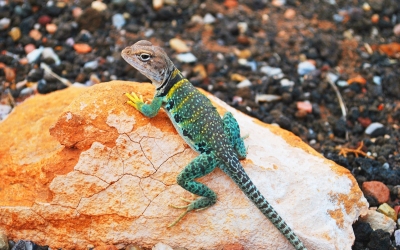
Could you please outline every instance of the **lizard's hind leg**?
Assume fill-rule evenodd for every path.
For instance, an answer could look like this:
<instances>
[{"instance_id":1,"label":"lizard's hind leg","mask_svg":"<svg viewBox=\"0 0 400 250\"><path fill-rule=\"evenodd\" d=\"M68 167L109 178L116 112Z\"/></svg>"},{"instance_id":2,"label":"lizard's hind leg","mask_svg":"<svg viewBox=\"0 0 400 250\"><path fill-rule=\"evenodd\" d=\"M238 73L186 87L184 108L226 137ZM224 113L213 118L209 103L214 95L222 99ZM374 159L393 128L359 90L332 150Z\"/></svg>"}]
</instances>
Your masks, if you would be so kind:
<instances>
[{"instance_id":1,"label":"lizard's hind leg","mask_svg":"<svg viewBox=\"0 0 400 250\"><path fill-rule=\"evenodd\" d=\"M226 112L222 118L223 122L225 135L227 136L232 146L235 150L237 154L239 159L243 159L246 158L247 152L247 148L245 147L244 140L242 140L248 136L242 137L240 137L240 129L238 124L236 120L233 116L231 112Z\"/></svg>"},{"instance_id":2,"label":"lizard's hind leg","mask_svg":"<svg viewBox=\"0 0 400 250\"><path fill-rule=\"evenodd\" d=\"M201 197L193 201L184 200L190 202L190 204L185 206L177 206L171 205L172 207L177 208L186 208L186 211L179 216L169 227L173 226L177 223L189 212L193 210L197 210L204 209L211 206L216 203L217 197L216 193L209 188L205 185L194 180L206 175L214 170L220 163L217 157L212 153L208 154L204 153L197 157L190 163L186 166L182 172L178 175L177 179L177 183L182 187L193 194L197 195Z\"/></svg>"}]
</instances>

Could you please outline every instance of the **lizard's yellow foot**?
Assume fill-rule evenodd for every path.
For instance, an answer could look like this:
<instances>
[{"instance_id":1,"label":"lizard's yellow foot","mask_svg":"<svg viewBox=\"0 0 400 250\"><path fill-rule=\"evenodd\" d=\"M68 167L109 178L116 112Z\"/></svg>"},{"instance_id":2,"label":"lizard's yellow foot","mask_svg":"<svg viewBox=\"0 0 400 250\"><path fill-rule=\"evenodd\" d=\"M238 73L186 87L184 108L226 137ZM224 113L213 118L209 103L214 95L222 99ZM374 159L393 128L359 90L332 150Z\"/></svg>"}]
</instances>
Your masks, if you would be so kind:
<instances>
[{"instance_id":1,"label":"lizard's yellow foot","mask_svg":"<svg viewBox=\"0 0 400 250\"><path fill-rule=\"evenodd\" d=\"M182 213L179 217L168 226L169 227L167 228L172 227L178 223L186 214L193 210L194 209L189 208L189 206L196 200L191 200L181 197L180 198L180 199L188 203L190 203L189 204L181 206L173 205L174 204L169 204L169 206L178 209L187 209L186 211ZM192 198L194 199L195 197L196 196L192 194Z\"/></svg>"},{"instance_id":2,"label":"lizard's yellow foot","mask_svg":"<svg viewBox=\"0 0 400 250\"><path fill-rule=\"evenodd\" d=\"M140 104L144 103L142 95L141 94L139 98L134 92L130 92L132 93L125 93L125 96L129 98L130 99L126 102L130 105L137 109L139 109L138 103L139 104Z\"/></svg>"},{"instance_id":3,"label":"lizard's yellow foot","mask_svg":"<svg viewBox=\"0 0 400 250\"><path fill-rule=\"evenodd\" d=\"M196 200L191 200L181 197L180 198L180 199L190 204L182 206L181 206L170 204L168 205L171 207L178 209L183 209L188 207L191 203L195 201ZM192 195L192 198L194 198L194 195Z\"/></svg>"}]
</instances>

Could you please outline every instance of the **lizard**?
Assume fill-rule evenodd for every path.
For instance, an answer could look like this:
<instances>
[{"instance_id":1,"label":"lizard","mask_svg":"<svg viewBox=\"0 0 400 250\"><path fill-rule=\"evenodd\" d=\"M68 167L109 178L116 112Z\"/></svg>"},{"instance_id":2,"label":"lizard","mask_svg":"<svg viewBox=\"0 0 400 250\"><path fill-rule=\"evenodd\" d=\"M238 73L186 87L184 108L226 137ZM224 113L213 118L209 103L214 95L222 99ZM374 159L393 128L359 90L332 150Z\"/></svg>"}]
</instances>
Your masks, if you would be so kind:
<instances>
[{"instance_id":1,"label":"lizard","mask_svg":"<svg viewBox=\"0 0 400 250\"><path fill-rule=\"evenodd\" d=\"M150 104L145 103L142 96L138 96L135 92L125 94L128 99L127 103L139 111L145 116L150 118L156 116L161 107L164 109L177 131L190 147L200 154L177 175L177 183L186 190L200 197L193 201L182 199L189 203L185 206L173 206L173 207L186 209L169 227L173 226L181 220L187 213L207 208L215 204L217 200L217 194L204 184L195 180L208 174L218 167L232 179L246 195L288 240L298 250L306 249L303 243L270 204L253 183L238 160L246 158L247 150L244 144L244 138L240 136L240 129L236 120L229 111L221 117L209 99L190 83L175 66L161 47L157 46L146 40L141 40L122 50L121 55L124 60L149 79L156 88L154 97Z\"/></svg>"}]
</instances>

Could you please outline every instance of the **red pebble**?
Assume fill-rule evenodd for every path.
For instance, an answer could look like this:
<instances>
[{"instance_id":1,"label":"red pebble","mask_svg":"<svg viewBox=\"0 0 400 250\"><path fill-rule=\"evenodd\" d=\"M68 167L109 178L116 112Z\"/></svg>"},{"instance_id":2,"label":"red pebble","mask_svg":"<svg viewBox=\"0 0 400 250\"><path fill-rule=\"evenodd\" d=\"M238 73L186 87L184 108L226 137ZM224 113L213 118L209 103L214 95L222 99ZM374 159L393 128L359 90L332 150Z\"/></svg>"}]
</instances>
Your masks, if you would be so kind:
<instances>
[{"instance_id":1,"label":"red pebble","mask_svg":"<svg viewBox=\"0 0 400 250\"><path fill-rule=\"evenodd\" d=\"M362 186L362 189L365 195L369 195L372 196L377 199L378 203L381 204L389 201L390 199L390 191L388 187L383 183L378 181L371 181L367 182L364 182Z\"/></svg>"},{"instance_id":2,"label":"red pebble","mask_svg":"<svg viewBox=\"0 0 400 250\"><path fill-rule=\"evenodd\" d=\"M358 117L357 121L358 119L358 121L364 128L368 127L371 123L371 122L370 118L366 117Z\"/></svg>"},{"instance_id":3,"label":"red pebble","mask_svg":"<svg viewBox=\"0 0 400 250\"><path fill-rule=\"evenodd\" d=\"M45 26L45 25L50 23L52 19L50 19L52 18L46 15L42 15L44 16L39 17L38 22L40 24L43 26Z\"/></svg>"}]
</instances>

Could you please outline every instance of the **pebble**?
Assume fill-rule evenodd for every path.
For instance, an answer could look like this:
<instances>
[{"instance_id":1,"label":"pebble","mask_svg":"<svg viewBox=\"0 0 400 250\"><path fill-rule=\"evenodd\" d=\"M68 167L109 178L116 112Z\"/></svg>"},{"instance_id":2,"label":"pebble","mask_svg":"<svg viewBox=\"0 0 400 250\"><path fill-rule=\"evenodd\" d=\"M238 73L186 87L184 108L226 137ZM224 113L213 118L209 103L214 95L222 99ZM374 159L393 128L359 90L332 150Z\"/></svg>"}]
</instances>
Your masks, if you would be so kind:
<instances>
[{"instance_id":1,"label":"pebble","mask_svg":"<svg viewBox=\"0 0 400 250\"><path fill-rule=\"evenodd\" d=\"M157 11L161 9L162 8L164 4L164 0L154 0L152 1L153 9Z\"/></svg>"},{"instance_id":2,"label":"pebble","mask_svg":"<svg viewBox=\"0 0 400 250\"><path fill-rule=\"evenodd\" d=\"M383 183L378 181L367 181L362 184L362 189L365 195L370 195L377 199L378 203L381 204L389 201L390 199L390 191L388 187Z\"/></svg>"},{"instance_id":3,"label":"pebble","mask_svg":"<svg viewBox=\"0 0 400 250\"><path fill-rule=\"evenodd\" d=\"M54 34L57 30L57 25L53 23L50 23L46 25L46 31L50 34Z\"/></svg>"},{"instance_id":4,"label":"pebble","mask_svg":"<svg viewBox=\"0 0 400 250\"><path fill-rule=\"evenodd\" d=\"M44 49L43 47L42 55L43 59L53 59L56 65L59 65L60 64L60 60L58 56L54 51L53 48L49 47L45 47Z\"/></svg>"},{"instance_id":5,"label":"pebble","mask_svg":"<svg viewBox=\"0 0 400 250\"><path fill-rule=\"evenodd\" d=\"M206 13L203 19L203 23L208 24L214 23L216 20L216 19L212 14L208 13Z\"/></svg>"},{"instance_id":6,"label":"pebble","mask_svg":"<svg viewBox=\"0 0 400 250\"><path fill-rule=\"evenodd\" d=\"M366 83L366 79L359 75L358 76L351 78L347 80L348 84L358 83L361 84L365 85Z\"/></svg>"},{"instance_id":7,"label":"pebble","mask_svg":"<svg viewBox=\"0 0 400 250\"><path fill-rule=\"evenodd\" d=\"M265 74L269 76L274 76L282 74L282 69L280 68L272 67L268 66L264 66L260 68L260 71Z\"/></svg>"},{"instance_id":8,"label":"pebble","mask_svg":"<svg viewBox=\"0 0 400 250\"><path fill-rule=\"evenodd\" d=\"M396 226L396 223L390 218L385 215L374 210L369 209L371 210L368 210L367 215L361 217L361 221L369 223L372 229L376 230L380 229L386 232L393 233L394 230Z\"/></svg>"},{"instance_id":9,"label":"pebble","mask_svg":"<svg viewBox=\"0 0 400 250\"><path fill-rule=\"evenodd\" d=\"M96 60L92 61L90 61L85 63L84 66L84 68L96 69L98 66L98 61Z\"/></svg>"},{"instance_id":10,"label":"pebble","mask_svg":"<svg viewBox=\"0 0 400 250\"><path fill-rule=\"evenodd\" d=\"M171 48L175 50L178 53L185 53L190 51L190 49L183 40L182 40L178 38L171 38L169 42Z\"/></svg>"},{"instance_id":11,"label":"pebble","mask_svg":"<svg viewBox=\"0 0 400 250\"><path fill-rule=\"evenodd\" d=\"M370 124L365 130L365 134L369 135L373 135L378 129L380 129L384 128L384 125L378 122L374 122Z\"/></svg>"},{"instance_id":12,"label":"pebble","mask_svg":"<svg viewBox=\"0 0 400 250\"><path fill-rule=\"evenodd\" d=\"M188 52L189 53L181 53L176 56L176 59L181 62L186 63L193 63L197 61L197 59L192 53Z\"/></svg>"},{"instance_id":13,"label":"pebble","mask_svg":"<svg viewBox=\"0 0 400 250\"><path fill-rule=\"evenodd\" d=\"M165 244L160 242L161 243L157 243L152 249L153 250L173 250L173 248L168 245Z\"/></svg>"},{"instance_id":14,"label":"pebble","mask_svg":"<svg viewBox=\"0 0 400 250\"><path fill-rule=\"evenodd\" d=\"M301 62L298 64L298 68L297 70L298 74L302 76L303 75L307 74L316 69L315 65L309 61L303 61L305 62Z\"/></svg>"},{"instance_id":15,"label":"pebble","mask_svg":"<svg viewBox=\"0 0 400 250\"><path fill-rule=\"evenodd\" d=\"M275 101L283 99L282 98L282 97L278 95L266 94L257 94L255 98L255 102L259 103L260 102L271 102Z\"/></svg>"},{"instance_id":16,"label":"pebble","mask_svg":"<svg viewBox=\"0 0 400 250\"><path fill-rule=\"evenodd\" d=\"M400 37L400 23L399 23L395 25L393 29L393 34L394 32L395 36Z\"/></svg>"},{"instance_id":17,"label":"pebble","mask_svg":"<svg viewBox=\"0 0 400 250\"><path fill-rule=\"evenodd\" d=\"M91 5L91 7L99 12L101 12L107 9L107 4L104 3L100 1L93 1Z\"/></svg>"},{"instance_id":18,"label":"pebble","mask_svg":"<svg viewBox=\"0 0 400 250\"><path fill-rule=\"evenodd\" d=\"M292 87L296 84L294 82L289 80L285 78L284 80L283 78L280 82L280 85L283 87Z\"/></svg>"},{"instance_id":19,"label":"pebble","mask_svg":"<svg viewBox=\"0 0 400 250\"><path fill-rule=\"evenodd\" d=\"M396 215L395 210L386 203L381 204L378 208L377 211L382 213L384 214L395 221L397 220L397 213Z\"/></svg>"},{"instance_id":20,"label":"pebble","mask_svg":"<svg viewBox=\"0 0 400 250\"><path fill-rule=\"evenodd\" d=\"M284 12L284 18L289 19L287 20L292 20L296 15L296 11L293 9L290 8L288 9Z\"/></svg>"},{"instance_id":21,"label":"pebble","mask_svg":"<svg viewBox=\"0 0 400 250\"><path fill-rule=\"evenodd\" d=\"M37 29L33 29L29 32L29 36L35 40L38 41L42 38L42 34Z\"/></svg>"},{"instance_id":22,"label":"pebble","mask_svg":"<svg viewBox=\"0 0 400 250\"><path fill-rule=\"evenodd\" d=\"M302 102L297 102L297 109L303 111L307 112L308 113L312 113L312 104L308 101L304 101Z\"/></svg>"},{"instance_id":23,"label":"pebble","mask_svg":"<svg viewBox=\"0 0 400 250\"><path fill-rule=\"evenodd\" d=\"M5 234L1 233L0 234L0 250L9 250L9 246L7 236Z\"/></svg>"},{"instance_id":24,"label":"pebble","mask_svg":"<svg viewBox=\"0 0 400 250\"><path fill-rule=\"evenodd\" d=\"M245 22L238 22L237 27L239 31L240 34L243 34L247 32L248 28L248 24Z\"/></svg>"},{"instance_id":25,"label":"pebble","mask_svg":"<svg viewBox=\"0 0 400 250\"><path fill-rule=\"evenodd\" d=\"M50 16L46 15L43 15L39 17L38 20L37 20L40 25L44 26L50 23L51 23L52 19Z\"/></svg>"},{"instance_id":26,"label":"pebble","mask_svg":"<svg viewBox=\"0 0 400 250\"><path fill-rule=\"evenodd\" d=\"M237 84L237 88L242 88L249 87L253 84L247 79L244 79L244 80Z\"/></svg>"},{"instance_id":27,"label":"pebble","mask_svg":"<svg viewBox=\"0 0 400 250\"><path fill-rule=\"evenodd\" d=\"M76 19L80 17L81 16L83 12L82 8L78 7L74 7L76 8L73 8L72 13L73 17Z\"/></svg>"},{"instance_id":28,"label":"pebble","mask_svg":"<svg viewBox=\"0 0 400 250\"><path fill-rule=\"evenodd\" d=\"M34 50L36 49L35 45L31 44L28 44L24 46L24 50L26 54L28 54Z\"/></svg>"},{"instance_id":29,"label":"pebble","mask_svg":"<svg viewBox=\"0 0 400 250\"><path fill-rule=\"evenodd\" d=\"M75 43L73 46L73 47L77 53L81 54L85 54L90 52L92 50L91 46L87 45L89 44L79 43Z\"/></svg>"},{"instance_id":30,"label":"pebble","mask_svg":"<svg viewBox=\"0 0 400 250\"><path fill-rule=\"evenodd\" d=\"M17 27L13 27L8 34L9 34L13 41L16 41L20 39L21 37L21 30Z\"/></svg>"},{"instance_id":31,"label":"pebble","mask_svg":"<svg viewBox=\"0 0 400 250\"><path fill-rule=\"evenodd\" d=\"M396 246L400 246L400 229L399 229L394 232L395 242Z\"/></svg>"},{"instance_id":32,"label":"pebble","mask_svg":"<svg viewBox=\"0 0 400 250\"><path fill-rule=\"evenodd\" d=\"M1 19L0 20L0 30L5 30L9 27L11 20L9 18L5 17Z\"/></svg>"},{"instance_id":33,"label":"pebble","mask_svg":"<svg viewBox=\"0 0 400 250\"><path fill-rule=\"evenodd\" d=\"M117 29L121 29L125 24L126 23L125 19L123 15L119 13L112 15L112 22L113 26L117 28Z\"/></svg>"},{"instance_id":34,"label":"pebble","mask_svg":"<svg viewBox=\"0 0 400 250\"><path fill-rule=\"evenodd\" d=\"M44 49L43 47L39 47L39 48L32 51L28 54L27 55L28 62L31 63L37 61L41 55Z\"/></svg>"},{"instance_id":35,"label":"pebble","mask_svg":"<svg viewBox=\"0 0 400 250\"><path fill-rule=\"evenodd\" d=\"M373 76L373 82L377 85L381 85L382 80L380 76Z\"/></svg>"}]
</instances>

